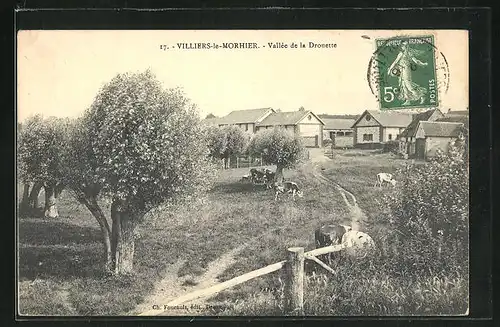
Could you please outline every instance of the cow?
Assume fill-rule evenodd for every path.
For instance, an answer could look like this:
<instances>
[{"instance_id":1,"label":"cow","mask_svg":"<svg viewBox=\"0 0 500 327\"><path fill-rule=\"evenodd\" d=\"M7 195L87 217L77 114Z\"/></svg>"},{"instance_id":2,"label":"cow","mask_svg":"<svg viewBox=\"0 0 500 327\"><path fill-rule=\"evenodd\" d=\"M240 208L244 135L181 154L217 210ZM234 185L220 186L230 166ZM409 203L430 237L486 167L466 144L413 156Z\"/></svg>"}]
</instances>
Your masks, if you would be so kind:
<instances>
[{"instance_id":1,"label":"cow","mask_svg":"<svg viewBox=\"0 0 500 327\"><path fill-rule=\"evenodd\" d=\"M273 186L275 193L275 201L277 201L278 197L279 194L283 194L287 193L288 194L292 193L292 199L295 200L295 195L299 196L297 197L301 197L303 196L303 192L299 189L298 185L295 182L287 181L280 184L279 184L275 182Z\"/></svg>"},{"instance_id":2,"label":"cow","mask_svg":"<svg viewBox=\"0 0 500 327\"><path fill-rule=\"evenodd\" d=\"M266 185L266 189L270 189L273 188L273 184L275 181L275 173L269 170L266 170L264 176Z\"/></svg>"},{"instance_id":3,"label":"cow","mask_svg":"<svg viewBox=\"0 0 500 327\"><path fill-rule=\"evenodd\" d=\"M315 230L315 242L316 248L320 248L329 246L333 245L337 245L341 244L341 241L344 234L352 230L352 227L350 226L338 224L326 224L328 225L323 225ZM332 253L326 254L319 257L319 258L331 264L340 257L338 252L334 252Z\"/></svg>"},{"instance_id":4,"label":"cow","mask_svg":"<svg viewBox=\"0 0 500 327\"><path fill-rule=\"evenodd\" d=\"M265 176L265 172L259 170L255 168L251 168L250 171L251 179L253 183L260 183L264 181Z\"/></svg>"},{"instance_id":5,"label":"cow","mask_svg":"<svg viewBox=\"0 0 500 327\"><path fill-rule=\"evenodd\" d=\"M396 184L396 180L393 178L392 174L386 173L378 173L376 176L377 179L375 184L374 187L378 185L380 187L382 187L383 183L391 183L394 188Z\"/></svg>"}]
</instances>

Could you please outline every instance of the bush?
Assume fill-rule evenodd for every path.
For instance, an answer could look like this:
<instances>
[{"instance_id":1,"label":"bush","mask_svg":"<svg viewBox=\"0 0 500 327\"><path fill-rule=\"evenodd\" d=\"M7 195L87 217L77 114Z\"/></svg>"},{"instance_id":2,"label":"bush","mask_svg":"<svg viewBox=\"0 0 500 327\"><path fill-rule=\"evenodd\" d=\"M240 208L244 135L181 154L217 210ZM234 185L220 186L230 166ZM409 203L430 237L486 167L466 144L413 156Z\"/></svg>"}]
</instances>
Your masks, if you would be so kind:
<instances>
[{"instance_id":1,"label":"bush","mask_svg":"<svg viewBox=\"0 0 500 327\"><path fill-rule=\"evenodd\" d=\"M451 145L448 153L441 153L433 160L423 165L408 165L400 169L397 174L400 185L392 192L383 197L381 203L383 208L387 208L384 218L391 228L388 237L384 240L387 258L392 261L392 265L399 268L399 272L420 275L427 273L432 275L441 274L446 275L457 270L464 274L468 274L468 166L466 161L465 144L464 139L459 139L456 143Z\"/></svg>"},{"instance_id":2,"label":"bush","mask_svg":"<svg viewBox=\"0 0 500 327\"><path fill-rule=\"evenodd\" d=\"M399 150L399 141L389 141L385 143L383 147L383 152L390 152L397 153Z\"/></svg>"},{"instance_id":3,"label":"bush","mask_svg":"<svg viewBox=\"0 0 500 327\"><path fill-rule=\"evenodd\" d=\"M333 140L329 138L325 139L323 141L323 147L331 147L333 143Z\"/></svg>"}]
</instances>

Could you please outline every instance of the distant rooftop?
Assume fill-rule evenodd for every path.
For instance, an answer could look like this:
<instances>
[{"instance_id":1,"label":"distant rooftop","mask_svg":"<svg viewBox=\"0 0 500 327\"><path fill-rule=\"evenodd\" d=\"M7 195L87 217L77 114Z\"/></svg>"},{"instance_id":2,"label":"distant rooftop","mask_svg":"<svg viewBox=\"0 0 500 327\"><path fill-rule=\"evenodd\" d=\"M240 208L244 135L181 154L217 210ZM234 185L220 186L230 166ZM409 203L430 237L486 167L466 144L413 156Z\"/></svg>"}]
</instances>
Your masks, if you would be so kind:
<instances>
[{"instance_id":1,"label":"distant rooftop","mask_svg":"<svg viewBox=\"0 0 500 327\"><path fill-rule=\"evenodd\" d=\"M420 124L424 132L425 136L444 137L458 137L460 133L463 124L459 123L445 122L435 122L421 121Z\"/></svg>"},{"instance_id":2,"label":"distant rooftop","mask_svg":"<svg viewBox=\"0 0 500 327\"><path fill-rule=\"evenodd\" d=\"M260 108L256 109L237 110L233 111L224 117L221 117L219 123L222 124L227 124L250 123L255 123L270 110L274 112L273 108Z\"/></svg>"},{"instance_id":3,"label":"distant rooftop","mask_svg":"<svg viewBox=\"0 0 500 327\"><path fill-rule=\"evenodd\" d=\"M356 120L354 119L342 119L326 118L322 118L322 119L325 124L324 129L332 129L339 130L343 129L347 130L352 129L352 125L354 124Z\"/></svg>"}]
</instances>

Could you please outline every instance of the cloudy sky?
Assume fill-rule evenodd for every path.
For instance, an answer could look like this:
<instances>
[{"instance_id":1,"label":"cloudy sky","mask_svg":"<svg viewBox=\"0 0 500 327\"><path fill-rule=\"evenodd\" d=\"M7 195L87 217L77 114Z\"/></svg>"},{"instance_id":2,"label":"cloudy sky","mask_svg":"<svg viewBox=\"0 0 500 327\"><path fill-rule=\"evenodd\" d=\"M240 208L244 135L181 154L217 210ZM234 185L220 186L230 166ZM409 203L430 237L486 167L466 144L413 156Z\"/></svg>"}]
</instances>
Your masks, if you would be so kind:
<instances>
[{"instance_id":1,"label":"cloudy sky","mask_svg":"<svg viewBox=\"0 0 500 327\"><path fill-rule=\"evenodd\" d=\"M221 117L233 110L267 107L289 111L297 110L301 106L316 113L343 114L357 114L366 109L378 109L378 104L368 85L367 78L368 64L374 50L374 38L401 35L434 35L437 48L444 54L449 66L450 80L447 94L441 94L441 107L445 109L462 110L468 107L468 36L466 31L363 31L359 30L343 31L338 30L280 31L247 30L243 31L21 31L18 35L18 117L20 121L33 114L40 113L45 116L74 117L80 115L92 102L100 87L118 73L130 71L141 71L150 68L167 87L181 86L199 109L202 116L211 113ZM224 42L256 42L259 49L176 49L177 43L193 43L206 42L220 44ZM277 49L269 48L268 42L337 44L335 48L317 48ZM169 46L167 50L159 49L162 44Z\"/></svg>"}]
</instances>

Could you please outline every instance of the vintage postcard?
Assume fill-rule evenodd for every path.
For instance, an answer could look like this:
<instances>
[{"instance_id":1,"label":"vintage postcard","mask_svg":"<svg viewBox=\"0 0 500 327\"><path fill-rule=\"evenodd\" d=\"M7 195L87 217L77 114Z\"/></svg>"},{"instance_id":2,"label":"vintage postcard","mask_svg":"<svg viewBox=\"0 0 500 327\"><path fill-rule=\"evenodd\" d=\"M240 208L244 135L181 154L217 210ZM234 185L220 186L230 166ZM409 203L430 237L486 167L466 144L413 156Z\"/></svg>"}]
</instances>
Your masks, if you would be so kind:
<instances>
[{"instance_id":1,"label":"vintage postcard","mask_svg":"<svg viewBox=\"0 0 500 327\"><path fill-rule=\"evenodd\" d=\"M469 47L467 30L22 30L17 33L17 250L17 303L19 316L431 316L468 315L469 305Z\"/></svg>"}]
</instances>

